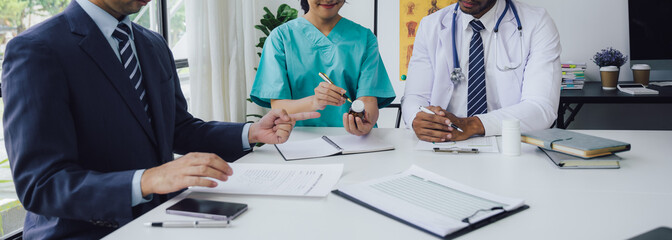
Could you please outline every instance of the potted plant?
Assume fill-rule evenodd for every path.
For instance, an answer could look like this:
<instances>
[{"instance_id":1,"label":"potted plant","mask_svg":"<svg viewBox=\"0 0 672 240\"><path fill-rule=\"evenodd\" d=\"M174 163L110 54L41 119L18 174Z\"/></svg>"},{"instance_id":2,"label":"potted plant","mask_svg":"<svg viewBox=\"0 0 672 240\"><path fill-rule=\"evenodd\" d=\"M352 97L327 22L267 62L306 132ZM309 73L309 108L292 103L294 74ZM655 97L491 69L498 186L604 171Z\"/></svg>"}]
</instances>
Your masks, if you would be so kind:
<instances>
[{"instance_id":1,"label":"potted plant","mask_svg":"<svg viewBox=\"0 0 672 240\"><path fill-rule=\"evenodd\" d=\"M281 25L298 17L298 10L293 8L286 4L281 4L278 8L275 16L268 7L264 7L263 9L265 13L260 20L260 24L254 26L254 28L259 30L266 36L259 38L259 43L255 46L263 50L263 48L265 41L270 34L272 30ZM246 117L263 118L262 114L256 114L247 114ZM257 143L256 146L258 147L264 145L263 143ZM246 100L250 103L252 103L252 99L248 98ZM261 57L261 52L257 52L257 56ZM255 122L253 121L246 121L249 122ZM255 72L257 69L255 66Z\"/></svg>"},{"instance_id":2,"label":"potted plant","mask_svg":"<svg viewBox=\"0 0 672 240\"><path fill-rule=\"evenodd\" d=\"M624 55L618 50L609 47L596 53L592 59L594 63L600 67L600 73L602 84L603 89L608 90L612 90L616 89L617 82L619 77L620 67L626 63L628 59L628 57Z\"/></svg>"},{"instance_id":3,"label":"potted plant","mask_svg":"<svg viewBox=\"0 0 672 240\"><path fill-rule=\"evenodd\" d=\"M259 43L255 47L263 48L266 39L270 34L273 29L289 21L297 18L298 14L298 10L295 9L286 4L281 4L278 8L275 17L273 14L267 7L262 8L266 13L260 21L261 25L255 25L254 27L259 30L263 32L266 36L259 39ZM260 52L256 53L261 56Z\"/></svg>"}]
</instances>

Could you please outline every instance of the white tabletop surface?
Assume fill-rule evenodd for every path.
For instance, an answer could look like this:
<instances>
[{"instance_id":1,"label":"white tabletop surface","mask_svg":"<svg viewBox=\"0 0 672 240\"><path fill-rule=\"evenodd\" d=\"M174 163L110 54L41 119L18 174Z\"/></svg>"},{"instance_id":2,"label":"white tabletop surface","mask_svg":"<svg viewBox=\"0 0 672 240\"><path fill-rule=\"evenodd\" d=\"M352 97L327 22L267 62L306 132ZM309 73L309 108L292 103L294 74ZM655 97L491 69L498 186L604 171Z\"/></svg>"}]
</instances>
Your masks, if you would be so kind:
<instances>
[{"instance_id":1,"label":"white tabletop surface","mask_svg":"<svg viewBox=\"0 0 672 240\"><path fill-rule=\"evenodd\" d=\"M344 163L344 172L336 187L390 175L404 171L414 164L469 186L504 196L524 199L531 208L462 236L461 239L626 239L660 226L672 226L672 131L623 131L593 130L580 132L631 143L633 150L617 154L623 158L620 169L557 169L537 147L522 143L522 156L510 157L495 153L486 153L457 155L414 150L417 139L412 131L404 129L378 128L370 133L393 144L397 148L393 151L338 156L286 162L272 145L265 145L237 161L246 163L309 164ZM320 198L235 195L206 193L191 193L187 191L110 234L105 239L364 239L438 239L433 236L367 209L333 194ZM230 227L214 229L192 228L155 228L143 226L144 222L174 220L200 220L195 218L165 214L165 209L187 195L196 198L247 203L250 209L234 220ZM341 135L347 133L341 128L296 128L288 141L313 138L325 135Z\"/></svg>"}]
</instances>

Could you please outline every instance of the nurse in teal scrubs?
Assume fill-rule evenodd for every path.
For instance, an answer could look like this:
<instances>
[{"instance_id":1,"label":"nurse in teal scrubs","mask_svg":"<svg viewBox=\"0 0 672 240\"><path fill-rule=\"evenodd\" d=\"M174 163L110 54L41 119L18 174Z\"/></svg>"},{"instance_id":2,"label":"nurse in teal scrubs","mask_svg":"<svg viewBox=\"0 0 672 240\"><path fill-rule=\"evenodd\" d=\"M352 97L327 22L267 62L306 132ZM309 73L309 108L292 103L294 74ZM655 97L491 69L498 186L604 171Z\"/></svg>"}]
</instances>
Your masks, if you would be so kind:
<instances>
[{"instance_id":1,"label":"nurse in teal scrubs","mask_svg":"<svg viewBox=\"0 0 672 240\"><path fill-rule=\"evenodd\" d=\"M379 114L378 109L386 106L394 100L395 95L378 50L377 40L370 30L340 16L338 12L345 2L344 0L301 0L302 8L306 11L305 15L275 28L265 42L258 70L251 93L251 99L259 106L284 109L289 113L316 111L321 112L321 117L297 122L297 126L311 126L344 127L350 133L358 136L368 134L375 124ZM365 103L365 120L348 114L351 103L344 98L343 93L352 100L359 99ZM320 72L325 73L334 83L330 84L318 77Z\"/></svg>"}]
</instances>

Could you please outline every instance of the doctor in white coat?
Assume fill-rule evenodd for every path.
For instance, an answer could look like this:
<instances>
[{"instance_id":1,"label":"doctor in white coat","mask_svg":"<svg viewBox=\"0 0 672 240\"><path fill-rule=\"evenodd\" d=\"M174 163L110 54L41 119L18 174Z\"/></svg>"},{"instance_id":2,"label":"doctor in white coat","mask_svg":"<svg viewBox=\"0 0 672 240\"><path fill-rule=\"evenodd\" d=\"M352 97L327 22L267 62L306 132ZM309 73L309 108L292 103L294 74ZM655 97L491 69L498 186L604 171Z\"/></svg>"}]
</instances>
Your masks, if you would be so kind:
<instances>
[{"instance_id":1,"label":"doctor in white coat","mask_svg":"<svg viewBox=\"0 0 672 240\"><path fill-rule=\"evenodd\" d=\"M561 83L560 58L561 49L559 33L553 21L544 9L533 7L517 1L511 1L517 11L522 28L519 33L517 20L511 8L506 8L506 0L459 0L459 10L455 11L456 5L451 5L422 19L415 39L413 54L410 60L405 92L402 101L403 117L408 127L412 127L419 139L434 142L466 139L474 135L500 135L503 119L519 119L522 132L550 127L557 116ZM468 117L469 68L470 44L474 31L469 23L476 18L486 28L480 31L483 49L485 84L485 99L488 109L483 108L483 112ZM451 73L454 69L453 51L456 51L464 77L458 81L451 80ZM504 12L496 41L493 31L497 21ZM437 115L429 114L419 110L420 106L426 107ZM455 19L455 47L453 47L453 19ZM452 123L462 129L463 133L448 126Z\"/></svg>"}]
</instances>

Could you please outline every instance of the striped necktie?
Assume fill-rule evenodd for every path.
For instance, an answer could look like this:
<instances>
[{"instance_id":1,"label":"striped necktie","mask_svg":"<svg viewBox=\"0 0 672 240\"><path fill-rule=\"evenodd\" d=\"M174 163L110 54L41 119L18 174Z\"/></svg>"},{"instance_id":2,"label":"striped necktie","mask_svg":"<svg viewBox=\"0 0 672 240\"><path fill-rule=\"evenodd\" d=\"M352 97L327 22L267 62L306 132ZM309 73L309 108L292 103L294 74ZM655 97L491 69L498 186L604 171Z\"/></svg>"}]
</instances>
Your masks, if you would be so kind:
<instances>
[{"instance_id":1,"label":"striped necktie","mask_svg":"<svg viewBox=\"0 0 672 240\"><path fill-rule=\"evenodd\" d=\"M131 34L130 28L125 23L119 23L112 35L119 43L119 52L122 65L124 68L124 72L129 78L131 83L139 97L139 99L144 110L147 114L150 122L151 122L151 117L149 113L149 107L142 75L140 68L140 65L135 55L131 46L130 34Z\"/></svg>"},{"instance_id":2,"label":"striped necktie","mask_svg":"<svg viewBox=\"0 0 672 240\"><path fill-rule=\"evenodd\" d=\"M487 112L487 103L486 92L485 77L484 54L483 42L480 33L481 30L485 29L484 25L478 20L474 19L469 23L474 33L470 41L469 62L469 75L468 92L467 113L468 117L478 114L482 114Z\"/></svg>"}]
</instances>

